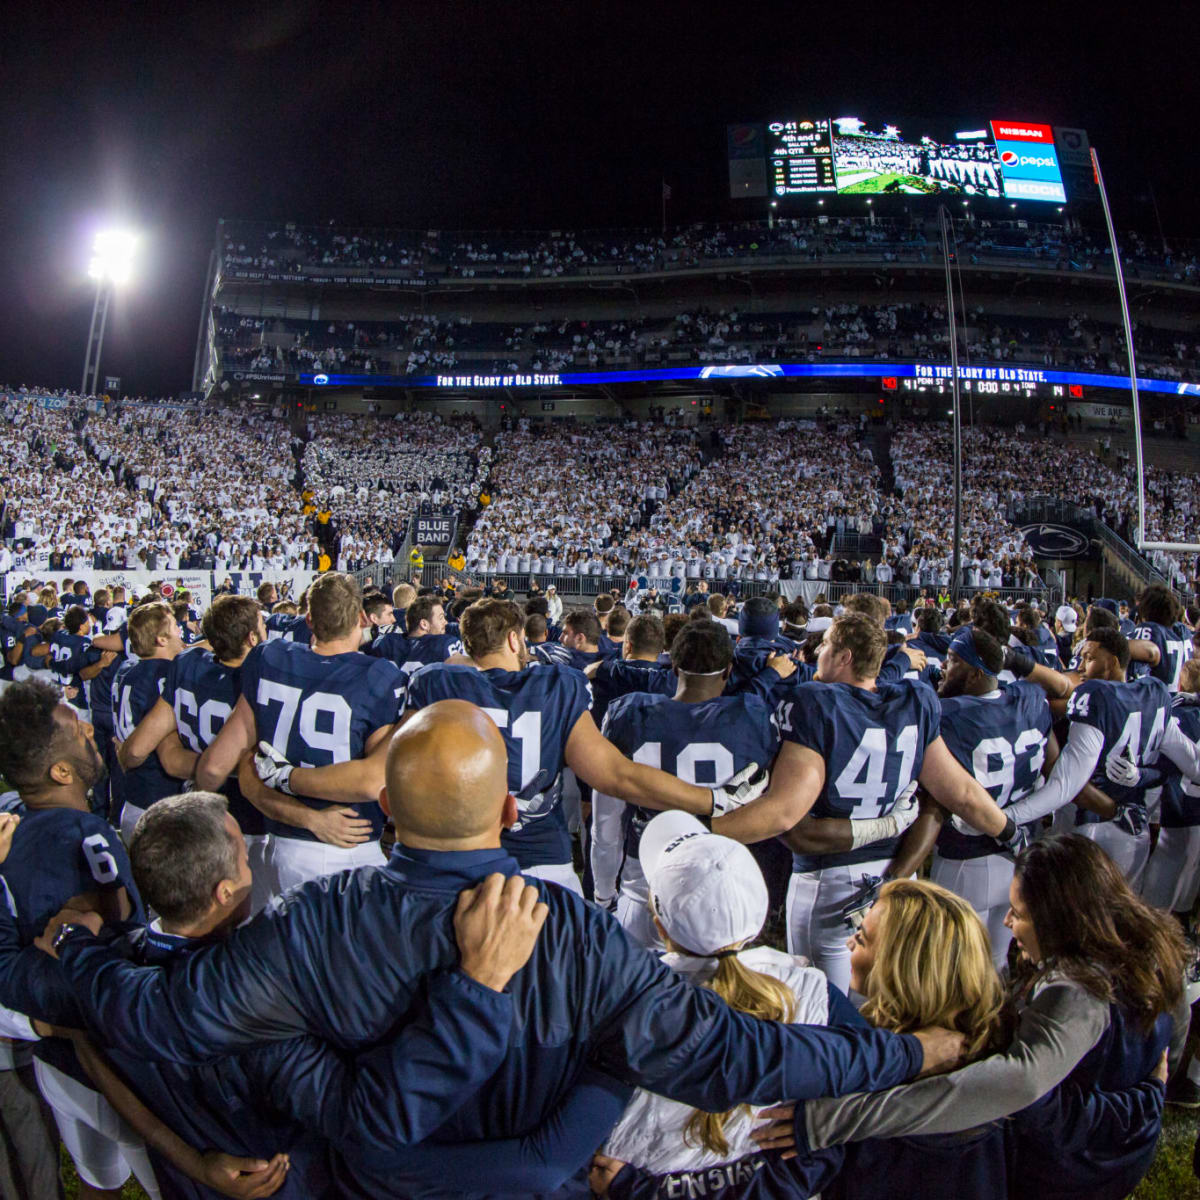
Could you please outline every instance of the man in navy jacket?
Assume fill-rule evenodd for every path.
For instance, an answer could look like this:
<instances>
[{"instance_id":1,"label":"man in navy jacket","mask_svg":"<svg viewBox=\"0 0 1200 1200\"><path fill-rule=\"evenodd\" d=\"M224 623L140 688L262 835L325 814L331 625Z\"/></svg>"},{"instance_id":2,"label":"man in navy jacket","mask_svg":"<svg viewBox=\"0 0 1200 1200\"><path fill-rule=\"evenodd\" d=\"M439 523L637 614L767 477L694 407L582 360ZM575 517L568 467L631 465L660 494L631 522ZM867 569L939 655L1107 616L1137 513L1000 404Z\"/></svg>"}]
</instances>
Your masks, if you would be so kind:
<instances>
[{"instance_id":1,"label":"man in navy jacket","mask_svg":"<svg viewBox=\"0 0 1200 1200\"><path fill-rule=\"evenodd\" d=\"M347 1051L389 1040L421 997L428 975L457 963L453 918L459 893L493 873L516 874L518 864L500 848L500 831L516 819L515 801L507 791L507 756L500 732L482 710L462 701L442 701L417 713L393 738L381 802L393 818L398 843L387 865L339 873L295 888L225 942L162 967L137 967L121 959L83 927L68 927L57 940L60 965L72 981L90 1021L118 1051L195 1064L306 1032ZM612 918L564 888L534 880L550 911L531 960L512 981L513 1025L507 1053L492 1077L436 1133L439 1142L508 1138L538 1128L553 1114L589 1063L626 1083L644 1086L709 1111L784 1098L805 1098L889 1087L926 1070L945 1069L958 1054L961 1038L938 1030L909 1035L765 1023L732 1011L711 991L688 984L630 941ZM383 1137L342 1166L361 1196L430 1195L423 1180L405 1174L403 1146Z\"/></svg>"}]
</instances>

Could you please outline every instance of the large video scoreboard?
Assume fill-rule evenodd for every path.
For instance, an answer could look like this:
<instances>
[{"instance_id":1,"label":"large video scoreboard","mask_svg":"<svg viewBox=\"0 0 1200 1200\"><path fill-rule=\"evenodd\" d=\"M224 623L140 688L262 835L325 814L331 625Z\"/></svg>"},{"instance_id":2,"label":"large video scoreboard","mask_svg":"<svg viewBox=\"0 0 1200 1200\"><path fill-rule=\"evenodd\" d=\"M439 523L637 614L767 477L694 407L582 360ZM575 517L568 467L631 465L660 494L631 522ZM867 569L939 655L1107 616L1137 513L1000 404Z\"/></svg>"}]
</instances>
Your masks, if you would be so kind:
<instances>
[{"instance_id":1,"label":"large video scoreboard","mask_svg":"<svg viewBox=\"0 0 1200 1200\"><path fill-rule=\"evenodd\" d=\"M1072 164L1086 154L1086 133L1029 121L997 119L945 128L929 121L911 124L863 119L859 117L783 116L759 124L728 127L731 196L769 196L778 200L826 194L841 195L962 196L1064 204L1067 199L1059 150Z\"/></svg>"}]
</instances>

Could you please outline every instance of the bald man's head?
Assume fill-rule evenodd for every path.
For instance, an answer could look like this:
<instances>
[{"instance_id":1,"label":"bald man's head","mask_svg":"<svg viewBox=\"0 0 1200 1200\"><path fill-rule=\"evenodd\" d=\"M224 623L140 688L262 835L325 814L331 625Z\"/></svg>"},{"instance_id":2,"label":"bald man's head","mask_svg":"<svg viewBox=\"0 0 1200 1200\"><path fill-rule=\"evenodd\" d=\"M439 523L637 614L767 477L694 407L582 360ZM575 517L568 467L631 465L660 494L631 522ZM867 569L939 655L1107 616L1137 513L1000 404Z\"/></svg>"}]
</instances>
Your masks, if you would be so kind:
<instances>
[{"instance_id":1,"label":"bald man's head","mask_svg":"<svg viewBox=\"0 0 1200 1200\"><path fill-rule=\"evenodd\" d=\"M462 849L464 843L476 843L481 847L499 845L499 832L516 820L515 802L507 793L507 749L497 726L483 710L462 700L444 700L420 710L393 735L387 758L385 791L381 801L392 816L399 842L421 848Z\"/></svg>"}]
</instances>

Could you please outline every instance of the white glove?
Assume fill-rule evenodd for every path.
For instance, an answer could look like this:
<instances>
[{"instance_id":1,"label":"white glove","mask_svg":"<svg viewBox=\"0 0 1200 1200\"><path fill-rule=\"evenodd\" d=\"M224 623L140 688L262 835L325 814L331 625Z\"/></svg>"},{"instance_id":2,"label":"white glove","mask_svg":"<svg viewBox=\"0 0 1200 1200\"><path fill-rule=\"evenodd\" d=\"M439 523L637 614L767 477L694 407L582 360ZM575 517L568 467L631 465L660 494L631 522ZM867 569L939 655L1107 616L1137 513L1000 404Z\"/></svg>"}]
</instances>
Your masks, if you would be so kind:
<instances>
[{"instance_id":1,"label":"white glove","mask_svg":"<svg viewBox=\"0 0 1200 1200\"><path fill-rule=\"evenodd\" d=\"M717 818L758 798L767 790L770 780L769 771L756 763L752 763L729 779L725 785L712 789L713 808L712 817Z\"/></svg>"},{"instance_id":2,"label":"white glove","mask_svg":"<svg viewBox=\"0 0 1200 1200\"><path fill-rule=\"evenodd\" d=\"M914 780L898 796L891 812L887 816L876 818L851 820L852 849L897 837L913 823L918 815L919 805L916 796L917 784Z\"/></svg>"},{"instance_id":3,"label":"white glove","mask_svg":"<svg viewBox=\"0 0 1200 1200\"><path fill-rule=\"evenodd\" d=\"M255 771L261 781L267 786L275 790L292 795L289 783L293 765L267 741L260 741L254 760Z\"/></svg>"},{"instance_id":4,"label":"white glove","mask_svg":"<svg viewBox=\"0 0 1200 1200\"><path fill-rule=\"evenodd\" d=\"M1141 772L1132 758L1132 747L1127 745L1124 753L1117 755L1107 755L1105 763L1106 776L1113 783L1126 788L1136 788L1139 784ZM1131 757L1126 757L1127 752Z\"/></svg>"}]
</instances>

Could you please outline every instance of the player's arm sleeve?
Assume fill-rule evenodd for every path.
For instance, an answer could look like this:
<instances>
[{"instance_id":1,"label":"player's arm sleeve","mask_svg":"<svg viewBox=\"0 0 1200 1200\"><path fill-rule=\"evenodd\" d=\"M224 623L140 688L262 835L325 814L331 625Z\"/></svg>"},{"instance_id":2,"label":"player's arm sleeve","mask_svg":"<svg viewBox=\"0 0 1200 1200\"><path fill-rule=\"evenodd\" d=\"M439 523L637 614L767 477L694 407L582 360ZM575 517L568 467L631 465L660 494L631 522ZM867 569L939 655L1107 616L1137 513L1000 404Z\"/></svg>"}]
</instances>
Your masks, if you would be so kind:
<instances>
[{"instance_id":1,"label":"player's arm sleeve","mask_svg":"<svg viewBox=\"0 0 1200 1200\"><path fill-rule=\"evenodd\" d=\"M803 1118L797 1109L797 1151L814 1150L849 1141L964 1131L1025 1109L1061 1082L1104 1033L1109 1021L1108 1005L1072 983L1054 983L1041 989L1022 1012L1016 1039L1005 1053L988 1057L950 1074L935 1076L873 1095L845 1096L836 1100L820 1100L804 1105Z\"/></svg>"},{"instance_id":2,"label":"player's arm sleeve","mask_svg":"<svg viewBox=\"0 0 1200 1200\"><path fill-rule=\"evenodd\" d=\"M592 1155L621 1116L633 1089L594 1069L588 1067L563 1101L532 1133L522 1137L484 1141L445 1143L430 1142L401 1149L394 1162L405 1172L425 1172L430 1180L452 1190L475 1191L484 1178L490 1191L526 1194L554 1191L590 1162Z\"/></svg>"},{"instance_id":3,"label":"player's arm sleeve","mask_svg":"<svg viewBox=\"0 0 1200 1200\"><path fill-rule=\"evenodd\" d=\"M621 860L623 833L623 815L626 807L624 802L603 793L593 792L592 808L591 862L594 884L595 903L606 908L615 897Z\"/></svg>"},{"instance_id":4,"label":"player's arm sleeve","mask_svg":"<svg viewBox=\"0 0 1200 1200\"><path fill-rule=\"evenodd\" d=\"M1170 720L1160 746L1160 754L1168 759L1186 776L1194 781L1200 782L1200 743L1194 742L1184 733L1177 720Z\"/></svg>"},{"instance_id":5,"label":"player's arm sleeve","mask_svg":"<svg viewBox=\"0 0 1200 1200\"><path fill-rule=\"evenodd\" d=\"M1092 777L1103 749L1103 734L1096 727L1072 720L1070 724L1067 741L1044 784L1025 797L1005 809L1005 813L1019 826L1051 814L1075 798Z\"/></svg>"},{"instance_id":6,"label":"player's arm sleeve","mask_svg":"<svg viewBox=\"0 0 1200 1200\"><path fill-rule=\"evenodd\" d=\"M799 1099L887 1087L917 1075L923 1064L923 1049L916 1038L875 1029L849 1030L761 1021L732 1010L711 991L691 985L632 942L612 919L598 913L589 927L591 953L602 956L597 975L597 994L603 998L593 1044L593 1063L614 1077L708 1111L722 1111L741 1103L767 1104L780 1097Z\"/></svg>"},{"instance_id":7,"label":"player's arm sleeve","mask_svg":"<svg viewBox=\"0 0 1200 1200\"><path fill-rule=\"evenodd\" d=\"M84 929L72 931L59 945L59 962L91 1027L114 1049L156 1060L197 1065L269 1042L308 1033L312 1024L301 998L306 989L298 986L274 911L270 909L236 932L230 940L161 967L134 966Z\"/></svg>"},{"instance_id":8,"label":"player's arm sleeve","mask_svg":"<svg viewBox=\"0 0 1200 1200\"><path fill-rule=\"evenodd\" d=\"M357 1158L388 1159L399 1145L416 1144L431 1135L496 1071L507 1052L513 1012L512 995L483 986L459 970L446 970L432 976L426 1000L395 1035L379 1047L354 1057L339 1051L314 1036L277 1045L277 1061L259 1082L274 1107L295 1117Z\"/></svg>"}]
</instances>

